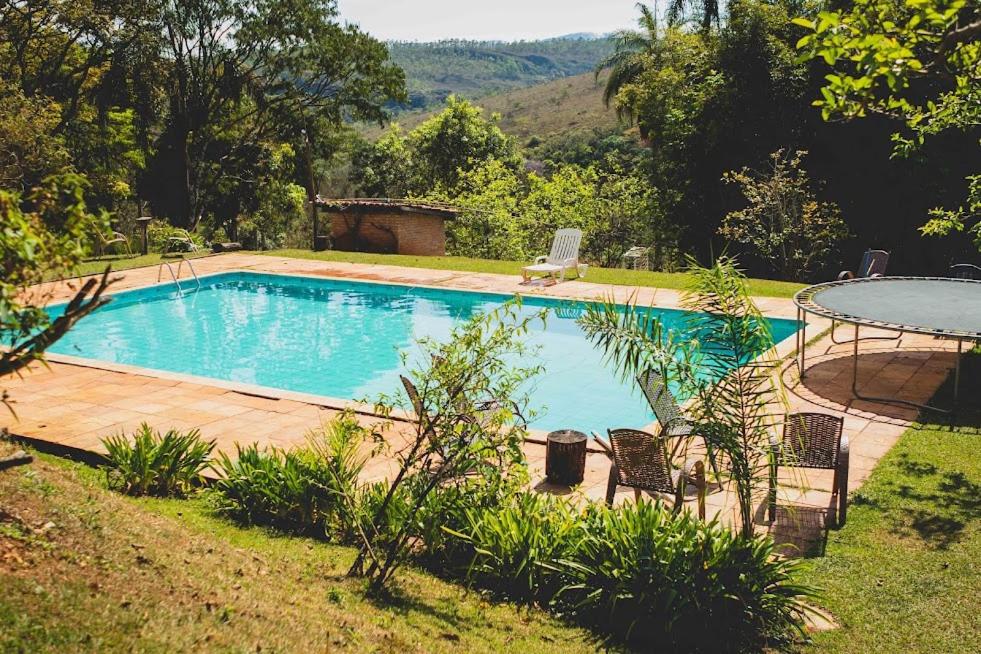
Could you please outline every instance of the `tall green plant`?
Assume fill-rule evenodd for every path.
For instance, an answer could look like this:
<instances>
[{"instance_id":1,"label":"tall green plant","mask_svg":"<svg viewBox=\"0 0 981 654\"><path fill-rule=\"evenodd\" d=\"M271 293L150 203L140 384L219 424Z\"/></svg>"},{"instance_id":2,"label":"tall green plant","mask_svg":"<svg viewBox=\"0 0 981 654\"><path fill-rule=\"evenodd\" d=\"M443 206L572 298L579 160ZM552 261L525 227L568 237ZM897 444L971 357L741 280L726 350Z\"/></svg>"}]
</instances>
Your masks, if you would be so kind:
<instances>
[{"instance_id":1,"label":"tall green plant","mask_svg":"<svg viewBox=\"0 0 981 654\"><path fill-rule=\"evenodd\" d=\"M426 507L446 507L444 500L452 496L467 498L458 490L479 487L481 493L492 496L525 481L526 472L521 446L525 438L527 405L526 382L539 368L517 364L530 355L522 340L532 320L544 318L543 314L521 316L518 302L511 302L492 312L478 316L455 328L446 342L421 339L422 361L411 373L406 392L395 397L395 404L417 416L408 443L396 456L400 466L369 525L388 525L385 531L372 528L364 534L361 550L348 574L368 577L373 590L381 590L411 554L422 522L441 519L438 514L426 514ZM392 410L391 399L384 397L379 409L386 413ZM398 507L399 521L393 523L394 509Z\"/></svg>"},{"instance_id":2,"label":"tall green plant","mask_svg":"<svg viewBox=\"0 0 981 654\"><path fill-rule=\"evenodd\" d=\"M770 155L770 163L767 169L758 172L745 167L741 170L727 172L723 178L727 183L737 184L748 203L747 207L728 213L723 219L718 232L724 237L749 246L782 279L803 281L815 268L824 264L837 243L848 236L848 229L836 203L819 201L811 188L811 182L802 162L807 151L797 151L792 154L781 148Z\"/></svg>"},{"instance_id":3,"label":"tall green plant","mask_svg":"<svg viewBox=\"0 0 981 654\"><path fill-rule=\"evenodd\" d=\"M771 539L738 536L716 522L704 523L689 513L675 515L661 504L642 500L617 509L600 506L591 507L583 521L580 538L571 556L554 564L567 582L555 601L564 609L647 651L726 652L757 652L780 647L803 635L803 599L815 591L794 581L799 562L776 558Z\"/></svg>"},{"instance_id":4,"label":"tall green plant","mask_svg":"<svg viewBox=\"0 0 981 654\"><path fill-rule=\"evenodd\" d=\"M729 482L737 497L743 532L747 537L753 533L754 500L766 485L770 455L769 438L777 418L785 413L783 395L776 369L776 360L768 354L774 344L768 324L748 294L746 278L733 258L723 257L710 267L701 267L691 260L690 276L692 280L681 301L687 312L682 328L670 334L652 313L633 304L620 311L613 303L588 307L580 322L589 338L607 354L608 361L628 380L652 365L681 389L681 394L693 400L690 410L700 434L715 451L724 455L730 470Z\"/></svg>"},{"instance_id":5,"label":"tall green plant","mask_svg":"<svg viewBox=\"0 0 981 654\"><path fill-rule=\"evenodd\" d=\"M527 602L538 600L549 602L561 586L563 577L555 566L557 562L573 556L583 535L579 512L566 499L536 492L520 491L498 506L483 508L467 508L466 523L461 531L452 533L469 545L471 558L466 569L467 576L471 581L515 600Z\"/></svg>"},{"instance_id":6,"label":"tall green plant","mask_svg":"<svg viewBox=\"0 0 981 654\"><path fill-rule=\"evenodd\" d=\"M183 433L173 429L162 434L144 422L130 440L123 433L102 439L111 466L106 470L108 487L126 494L139 496L148 495L166 497L173 496L184 497L203 482L202 472L208 467L211 455L215 447L215 441L204 441L196 429Z\"/></svg>"},{"instance_id":7,"label":"tall green plant","mask_svg":"<svg viewBox=\"0 0 981 654\"><path fill-rule=\"evenodd\" d=\"M343 414L308 433L306 446L285 450L273 448L262 450L255 444L244 447L238 446L235 458L220 452L216 465L221 477L214 484L213 500L218 511L246 523L270 525L282 529L349 541L358 528L359 499L362 493L358 479L370 454L362 447L372 439L372 430L361 426L351 412Z\"/></svg>"}]
</instances>

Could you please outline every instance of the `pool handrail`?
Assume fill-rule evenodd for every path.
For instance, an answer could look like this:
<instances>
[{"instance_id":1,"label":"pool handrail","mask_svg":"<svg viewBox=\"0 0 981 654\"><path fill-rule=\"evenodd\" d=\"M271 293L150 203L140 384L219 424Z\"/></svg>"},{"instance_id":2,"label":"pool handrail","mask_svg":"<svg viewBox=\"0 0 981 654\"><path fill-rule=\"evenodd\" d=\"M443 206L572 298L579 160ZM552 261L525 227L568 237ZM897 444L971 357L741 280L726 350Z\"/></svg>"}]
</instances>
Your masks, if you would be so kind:
<instances>
[{"instance_id":1,"label":"pool handrail","mask_svg":"<svg viewBox=\"0 0 981 654\"><path fill-rule=\"evenodd\" d=\"M182 255L178 266L177 273L177 277L180 277L181 268L184 262L188 263L189 268L196 283L196 288L199 290L201 286L200 280L193 267L191 261Z\"/></svg>"}]
</instances>

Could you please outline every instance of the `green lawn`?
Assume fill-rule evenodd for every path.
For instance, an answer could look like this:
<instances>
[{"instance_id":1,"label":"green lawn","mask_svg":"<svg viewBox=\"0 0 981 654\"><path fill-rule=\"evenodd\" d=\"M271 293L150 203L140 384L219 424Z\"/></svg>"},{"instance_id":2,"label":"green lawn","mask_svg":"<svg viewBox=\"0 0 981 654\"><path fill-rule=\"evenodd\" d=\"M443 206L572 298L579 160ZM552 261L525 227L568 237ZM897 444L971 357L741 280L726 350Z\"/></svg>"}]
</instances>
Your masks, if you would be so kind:
<instances>
[{"instance_id":1,"label":"green lawn","mask_svg":"<svg viewBox=\"0 0 981 654\"><path fill-rule=\"evenodd\" d=\"M111 255L89 259L82 263L76 272L78 276L101 273L107 265L111 265L112 269L118 271L147 266L158 266L162 261L173 262L179 261L180 255L172 255L164 256L158 253L151 253L147 255L127 256L123 255L115 256ZM189 259L197 258L210 255L210 252L200 252L198 253L188 253L184 255Z\"/></svg>"},{"instance_id":2,"label":"green lawn","mask_svg":"<svg viewBox=\"0 0 981 654\"><path fill-rule=\"evenodd\" d=\"M291 249L258 252L264 255L337 262L380 264L465 272L479 272L520 275L521 269L528 262L521 262L475 259L463 257L431 257L404 255L386 255L336 251L314 252L307 250ZM666 273L590 267L585 278L589 282L641 287L653 287L671 289L684 289L689 277L684 273ZM145 256L123 257L112 256L85 261L79 269L78 275L99 273L110 263L114 270L124 270L144 266L158 265L162 261L174 261L174 257L163 257L159 254L153 253ZM791 297L805 285L797 283L763 279L751 279L749 285L751 294L760 297ZM208 255L210 253L187 254L189 258Z\"/></svg>"},{"instance_id":3,"label":"green lawn","mask_svg":"<svg viewBox=\"0 0 981 654\"><path fill-rule=\"evenodd\" d=\"M981 593L981 469L979 420L974 418L971 426L920 425L908 430L889 454L879 463L868 482L852 496L847 525L842 530L830 532L825 555L808 561L805 580L823 588L822 606L831 611L842 628L818 634L810 651L836 653L893 652L981 652L981 616L978 599ZM963 397L979 397L968 392Z\"/></svg>"},{"instance_id":4,"label":"green lawn","mask_svg":"<svg viewBox=\"0 0 981 654\"><path fill-rule=\"evenodd\" d=\"M295 249L261 252L266 255L327 261L378 264L468 272L478 272L521 275L521 268L529 262L488 260L459 257L433 257L402 255L384 255L334 251L316 252ZM689 277L684 273L668 273L599 268L591 266L586 275L585 280L593 283L674 289L684 289ZM762 279L751 279L749 284L751 295L763 297L791 297L805 285L796 283Z\"/></svg>"},{"instance_id":5,"label":"green lawn","mask_svg":"<svg viewBox=\"0 0 981 654\"><path fill-rule=\"evenodd\" d=\"M587 631L568 626L541 611L488 600L483 595L417 571L408 570L399 578L394 598L379 600L366 597L364 582L344 576L356 550L304 538L288 537L260 529L240 528L213 516L205 500L133 500L104 490L101 472L42 454L32 465L0 473L0 652L259 652L488 652L536 652L562 654L597 651L597 644ZM10 450L0 441L0 457Z\"/></svg>"}]
</instances>

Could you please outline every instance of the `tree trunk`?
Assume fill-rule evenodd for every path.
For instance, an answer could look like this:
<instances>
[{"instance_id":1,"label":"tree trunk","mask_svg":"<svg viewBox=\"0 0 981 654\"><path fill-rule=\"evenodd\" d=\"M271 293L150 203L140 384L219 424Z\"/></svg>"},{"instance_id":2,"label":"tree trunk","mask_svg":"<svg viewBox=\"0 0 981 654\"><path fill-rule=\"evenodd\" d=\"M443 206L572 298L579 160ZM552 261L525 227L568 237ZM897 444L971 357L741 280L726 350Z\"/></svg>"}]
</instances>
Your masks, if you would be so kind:
<instances>
[{"instance_id":1,"label":"tree trunk","mask_svg":"<svg viewBox=\"0 0 981 654\"><path fill-rule=\"evenodd\" d=\"M191 169L190 144L190 131L187 125L187 117L174 117L174 147L177 153L178 177L180 181L178 187L174 189L178 196L175 206L177 213L171 217L174 225L189 230L193 228L195 222L192 198L193 193Z\"/></svg>"}]
</instances>

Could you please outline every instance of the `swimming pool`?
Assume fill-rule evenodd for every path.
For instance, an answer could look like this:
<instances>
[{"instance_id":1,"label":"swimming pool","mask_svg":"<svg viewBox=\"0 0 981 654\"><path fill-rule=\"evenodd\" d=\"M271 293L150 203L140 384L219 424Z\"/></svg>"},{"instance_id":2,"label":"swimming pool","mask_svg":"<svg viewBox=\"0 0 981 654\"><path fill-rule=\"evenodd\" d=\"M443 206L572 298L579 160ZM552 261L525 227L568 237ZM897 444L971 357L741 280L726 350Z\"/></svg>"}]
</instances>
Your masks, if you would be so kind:
<instances>
[{"instance_id":1,"label":"swimming pool","mask_svg":"<svg viewBox=\"0 0 981 654\"><path fill-rule=\"evenodd\" d=\"M200 290L180 293L174 283L115 293L113 301L83 319L48 351L84 358L351 400L375 400L379 394L395 392L403 366L400 351L412 352L417 337L445 338L455 324L500 305L510 296L495 294L248 272L231 272L202 277ZM620 382L604 364L602 355L587 340L575 321L575 311L551 312L545 326L535 320L527 341L539 347L538 356L545 372L534 380L532 408L540 410L531 427L545 430L571 428L602 431L609 427L643 427L654 418L638 389ZM525 296L522 311L530 314L546 308L570 308L565 301ZM777 343L795 333L795 320L769 319ZM681 310L655 309L669 328L684 318Z\"/></svg>"}]
</instances>

